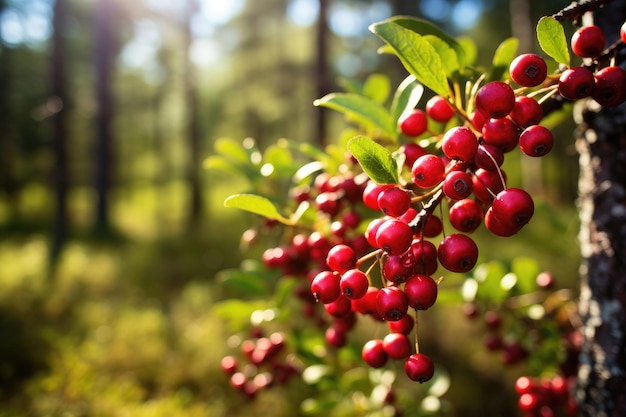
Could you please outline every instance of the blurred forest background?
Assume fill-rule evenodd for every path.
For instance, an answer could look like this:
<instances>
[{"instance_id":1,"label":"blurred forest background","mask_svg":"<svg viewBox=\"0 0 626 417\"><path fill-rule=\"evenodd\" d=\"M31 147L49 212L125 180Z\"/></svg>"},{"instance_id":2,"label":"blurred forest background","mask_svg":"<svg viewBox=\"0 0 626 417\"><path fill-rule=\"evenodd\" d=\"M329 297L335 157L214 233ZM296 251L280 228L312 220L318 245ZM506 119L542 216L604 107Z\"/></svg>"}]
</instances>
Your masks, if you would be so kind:
<instances>
[{"instance_id":1,"label":"blurred forest background","mask_svg":"<svg viewBox=\"0 0 626 417\"><path fill-rule=\"evenodd\" d=\"M173 416L298 415L296 397L272 398L272 415L258 405L244 405L227 389L227 378L219 371L219 359L225 354L228 332L210 307L230 295L214 281L219 271L240 264L239 238L252 218L237 211L223 209L224 197L244 187L238 179L203 169L202 160L211 154L217 137L254 138L262 149L282 137L322 145L332 142L345 123L339 116L312 105L313 100L340 88L342 77L360 80L374 72L388 73L396 84L406 76L394 58L376 54L381 42L367 30L368 25L396 14L410 14L433 20L452 35L471 37L479 47L477 62L488 65L497 45L509 35L520 38L520 52L537 51L533 29L539 17L565 7L567 1L487 0L55 0L0 0L0 416ZM559 128L554 153L528 169L521 160L509 169L511 181L524 183L540 197L544 218L506 250L535 257L558 273L559 284L575 286L578 266L577 219L574 206L577 160L571 146L572 124ZM464 364L469 379L482 378L497 386L500 376L482 359L476 364ZM465 407L485 407L486 398L464 394Z\"/></svg>"}]
</instances>

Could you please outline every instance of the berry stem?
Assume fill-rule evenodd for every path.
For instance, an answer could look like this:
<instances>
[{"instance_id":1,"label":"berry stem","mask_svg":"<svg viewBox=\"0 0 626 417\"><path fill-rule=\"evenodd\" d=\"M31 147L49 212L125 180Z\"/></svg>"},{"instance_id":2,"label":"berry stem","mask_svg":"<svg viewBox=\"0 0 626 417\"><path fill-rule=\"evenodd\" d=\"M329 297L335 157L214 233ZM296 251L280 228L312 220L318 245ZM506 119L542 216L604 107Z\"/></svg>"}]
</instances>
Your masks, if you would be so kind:
<instances>
[{"instance_id":1,"label":"berry stem","mask_svg":"<svg viewBox=\"0 0 626 417\"><path fill-rule=\"evenodd\" d=\"M376 258L382 254L382 249L377 249L363 256L356 261L355 267L357 267L357 268L364 263L374 258ZM369 270L368 268L368 273L371 268L371 266Z\"/></svg>"},{"instance_id":2,"label":"berry stem","mask_svg":"<svg viewBox=\"0 0 626 417\"><path fill-rule=\"evenodd\" d=\"M416 353L419 353L420 351L419 347L418 328L419 321L418 319L419 314L417 309L415 309L415 347Z\"/></svg>"}]
</instances>

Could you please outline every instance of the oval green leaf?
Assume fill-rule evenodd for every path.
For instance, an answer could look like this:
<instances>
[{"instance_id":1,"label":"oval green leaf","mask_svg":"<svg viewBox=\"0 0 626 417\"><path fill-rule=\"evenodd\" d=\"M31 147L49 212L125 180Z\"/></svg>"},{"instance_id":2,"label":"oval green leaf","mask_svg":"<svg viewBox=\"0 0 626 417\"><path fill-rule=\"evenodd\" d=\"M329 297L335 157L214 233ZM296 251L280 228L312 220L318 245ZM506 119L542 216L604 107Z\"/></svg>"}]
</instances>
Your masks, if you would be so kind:
<instances>
[{"instance_id":1,"label":"oval green leaf","mask_svg":"<svg viewBox=\"0 0 626 417\"><path fill-rule=\"evenodd\" d=\"M519 43L519 39L512 37L511 38L505 39L497 48L492 61L493 67L489 79L492 80L500 80L508 70L511 62L515 59Z\"/></svg>"},{"instance_id":2,"label":"oval green leaf","mask_svg":"<svg viewBox=\"0 0 626 417\"><path fill-rule=\"evenodd\" d=\"M410 75L403 80L397 89L393 99L390 112L393 119L396 123L399 121L404 113L412 110L418 105L422 97L425 88L419 83L413 75Z\"/></svg>"},{"instance_id":3,"label":"oval green leaf","mask_svg":"<svg viewBox=\"0 0 626 417\"><path fill-rule=\"evenodd\" d=\"M381 74L373 74L368 76L364 84L363 89L363 95L369 98L375 102L381 104L383 104L388 100L391 89L391 82L389 78L385 75Z\"/></svg>"},{"instance_id":4,"label":"oval green leaf","mask_svg":"<svg viewBox=\"0 0 626 417\"><path fill-rule=\"evenodd\" d=\"M540 19L536 29L538 42L541 48L544 52L558 63L563 64L569 67L570 63L570 57L567 40L564 31L562 24L557 20L550 16L545 16Z\"/></svg>"},{"instance_id":5,"label":"oval green leaf","mask_svg":"<svg viewBox=\"0 0 626 417\"><path fill-rule=\"evenodd\" d=\"M374 129L383 136L393 139L397 139L396 129L387 109L380 104L366 97L349 93L332 93L314 101L314 106L320 106L327 107L345 114L349 118L367 129Z\"/></svg>"},{"instance_id":6,"label":"oval green leaf","mask_svg":"<svg viewBox=\"0 0 626 417\"><path fill-rule=\"evenodd\" d=\"M363 136L358 136L351 139L347 145L349 150L358 161L363 169L373 181L379 184L397 184L399 180L397 164L390 151L368 138Z\"/></svg>"},{"instance_id":7,"label":"oval green leaf","mask_svg":"<svg viewBox=\"0 0 626 417\"><path fill-rule=\"evenodd\" d=\"M291 224L290 220L281 215L275 205L268 198L253 194L236 194L228 197L224 202L224 206L230 208L236 208L256 214L260 215L269 219L277 220L285 224Z\"/></svg>"},{"instance_id":8,"label":"oval green leaf","mask_svg":"<svg viewBox=\"0 0 626 417\"><path fill-rule=\"evenodd\" d=\"M409 73L413 75L424 85L437 94L447 97L449 95L449 91L446 73L439 55L435 49L424 37L412 30L400 25L392 20L387 20L370 26L370 30L378 36L393 49Z\"/></svg>"}]
</instances>

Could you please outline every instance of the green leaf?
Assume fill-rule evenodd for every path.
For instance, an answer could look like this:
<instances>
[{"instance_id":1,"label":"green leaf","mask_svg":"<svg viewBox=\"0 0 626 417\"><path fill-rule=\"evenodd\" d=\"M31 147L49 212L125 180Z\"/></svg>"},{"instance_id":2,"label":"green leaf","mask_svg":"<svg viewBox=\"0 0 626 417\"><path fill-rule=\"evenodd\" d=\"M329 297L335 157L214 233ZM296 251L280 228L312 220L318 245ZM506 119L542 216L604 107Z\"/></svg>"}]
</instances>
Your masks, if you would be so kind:
<instances>
[{"instance_id":1,"label":"green leaf","mask_svg":"<svg viewBox=\"0 0 626 417\"><path fill-rule=\"evenodd\" d=\"M442 62L443 67L445 70L448 77L450 77L456 72L460 70L460 66L458 60L457 54L445 41L440 38L433 35L425 35L424 37L433 47L439 55Z\"/></svg>"},{"instance_id":2,"label":"green leaf","mask_svg":"<svg viewBox=\"0 0 626 417\"><path fill-rule=\"evenodd\" d=\"M298 169L300 164L296 164L290 151L285 146L281 146L278 144L273 144L266 149L263 155L263 163L271 165L272 168L270 176L282 178L293 175Z\"/></svg>"},{"instance_id":3,"label":"green leaf","mask_svg":"<svg viewBox=\"0 0 626 417\"><path fill-rule=\"evenodd\" d=\"M456 60L461 70L465 67L467 61L465 54L465 50L459 42L428 20L413 17L403 16L389 18L389 20L423 36L431 35L445 42L449 47L453 49L456 55Z\"/></svg>"},{"instance_id":4,"label":"green leaf","mask_svg":"<svg viewBox=\"0 0 626 417\"><path fill-rule=\"evenodd\" d=\"M277 220L288 225L292 224L291 220L286 218L279 213L277 208L268 198L253 194L236 194L228 197L224 202L224 206L230 208L236 208L263 216L269 219Z\"/></svg>"},{"instance_id":5,"label":"green leaf","mask_svg":"<svg viewBox=\"0 0 626 417\"><path fill-rule=\"evenodd\" d=\"M433 46L422 36L414 31L399 24L390 19L370 26L370 30L378 36L392 48L410 74L414 75L422 84L429 88L437 94L447 97L449 93L448 83L445 70L443 66L441 58Z\"/></svg>"},{"instance_id":6,"label":"green leaf","mask_svg":"<svg viewBox=\"0 0 626 417\"><path fill-rule=\"evenodd\" d=\"M404 113L410 111L416 107L421 99L425 88L419 83L413 75L410 75L404 79L397 89L393 99L390 112L392 117L395 122L399 121Z\"/></svg>"},{"instance_id":7,"label":"green leaf","mask_svg":"<svg viewBox=\"0 0 626 417\"><path fill-rule=\"evenodd\" d=\"M506 297L507 293L501 286L501 278L508 272L505 266L501 262L495 261L490 262L481 264L476 267L474 271L474 278L478 284L476 296L478 299L495 302L500 301Z\"/></svg>"},{"instance_id":8,"label":"green leaf","mask_svg":"<svg viewBox=\"0 0 626 417\"><path fill-rule=\"evenodd\" d=\"M215 152L235 161L243 163L250 163L250 158L249 154L243 147L239 142L229 138L220 138L215 141L214 146Z\"/></svg>"},{"instance_id":9,"label":"green leaf","mask_svg":"<svg viewBox=\"0 0 626 417\"><path fill-rule=\"evenodd\" d=\"M391 89L391 83L389 79L386 75L380 74L373 74L368 76L363 87L363 95L380 104L384 104L387 100L389 96Z\"/></svg>"},{"instance_id":10,"label":"green leaf","mask_svg":"<svg viewBox=\"0 0 626 417\"><path fill-rule=\"evenodd\" d=\"M398 176L398 170L396 162L393 158L391 152L367 137L362 136L358 136L351 139L348 143L348 149L358 161L364 170L372 180L379 184L397 184L399 179Z\"/></svg>"},{"instance_id":11,"label":"green leaf","mask_svg":"<svg viewBox=\"0 0 626 417\"><path fill-rule=\"evenodd\" d=\"M570 63L570 56L568 46L568 44L562 24L554 18L549 16L545 16L540 19L536 27L538 43L543 51L557 62L565 65L569 67Z\"/></svg>"},{"instance_id":12,"label":"green leaf","mask_svg":"<svg viewBox=\"0 0 626 417\"><path fill-rule=\"evenodd\" d=\"M269 289L267 283L259 276L253 273L247 272L237 269L227 269L220 272L217 277L217 282L223 285L231 288L237 291L238 293L248 295L256 295L265 296L269 294Z\"/></svg>"},{"instance_id":13,"label":"green leaf","mask_svg":"<svg viewBox=\"0 0 626 417\"><path fill-rule=\"evenodd\" d=\"M474 65L478 55L478 48L474 40L468 37L461 37L457 39L459 44L464 52L466 65Z\"/></svg>"},{"instance_id":14,"label":"green leaf","mask_svg":"<svg viewBox=\"0 0 626 417\"><path fill-rule=\"evenodd\" d=\"M250 316L255 310L267 308L266 300L258 301L243 300L231 298L214 304L211 310L212 314L213 314L224 321L232 332L238 332L249 326L250 320Z\"/></svg>"},{"instance_id":15,"label":"green leaf","mask_svg":"<svg viewBox=\"0 0 626 417\"><path fill-rule=\"evenodd\" d=\"M492 61L493 67L489 79L494 80L502 79L504 74L507 72L511 62L515 59L519 43L519 39L511 37L503 41L497 48Z\"/></svg>"},{"instance_id":16,"label":"green leaf","mask_svg":"<svg viewBox=\"0 0 626 417\"><path fill-rule=\"evenodd\" d=\"M381 135L395 140L397 137L395 126L386 108L380 104L366 97L354 94L346 93L331 93L315 101L313 105L321 106L333 109L343 113L348 117L366 128L377 130Z\"/></svg>"},{"instance_id":17,"label":"green leaf","mask_svg":"<svg viewBox=\"0 0 626 417\"><path fill-rule=\"evenodd\" d=\"M522 293L531 293L537 289L536 280L537 275L541 272L540 265L535 259L526 257L517 257L512 260L511 267L511 271L518 277L517 288Z\"/></svg>"}]
</instances>

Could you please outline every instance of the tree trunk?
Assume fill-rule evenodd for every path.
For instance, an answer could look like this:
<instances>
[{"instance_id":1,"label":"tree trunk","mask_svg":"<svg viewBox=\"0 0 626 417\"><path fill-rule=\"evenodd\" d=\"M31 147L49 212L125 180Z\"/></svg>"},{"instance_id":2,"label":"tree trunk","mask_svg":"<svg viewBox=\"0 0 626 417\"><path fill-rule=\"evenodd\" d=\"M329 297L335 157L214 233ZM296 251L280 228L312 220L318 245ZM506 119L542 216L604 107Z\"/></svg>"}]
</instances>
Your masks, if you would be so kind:
<instances>
[{"instance_id":1,"label":"tree trunk","mask_svg":"<svg viewBox=\"0 0 626 417\"><path fill-rule=\"evenodd\" d=\"M187 180L190 194L188 219L188 226L191 230L196 226L199 220L202 208L202 192L200 182L199 167L200 147L200 131L198 113L198 98L196 90L197 86L195 68L190 56L190 51L193 40L191 30L192 19L197 7L196 0L187 0L187 17L184 22L185 32L185 65L184 78L186 110L186 134L188 142L188 151Z\"/></svg>"},{"instance_id":2,"label":"tree trunk","mask_svg":"<svg viewBox=\"0 0 626 417\"><path fill-rule=\"evenodd\" d=\"M67 158L67 103L66 58L64 37L63 32L66 13L66 0L56 0L53 13L53 26L51 67L51 88L52 96L49 100L54 100L57 104L55 110L57 110L52 119L53 125L52 138L55 161L53 171L53 178L56 197L56 207L51 248L51 264L54 264L60 253L67 236L68 219L67 206L68 181Z\"/></svg>"},{"instance_id":3,"label":"tree trunk","mask_svg":"<svg viewBox=\"0 0 626 417\"><path fill-rule=\"evenodd\" d=\"M581 416L626 416L626 104L615 108L601 108L590 101L581 104L576 108L575 115L580 130L576 144L580 154L579 205L581 227L579 235L582 253L580 311L583 322L582 332L584 340L580 357L579 380L576 394ZM607 36L607 46L619 37L619 28L626 19L626 0L618 0L595 13L595 24L601 27ZM624 55L620 54L616 62L624 64Z\"/></svg>"},{"instance_id":4,"label":"tree trunk","mask_svg":"<svg viewBox=\"0 0 626 417\"><path fill-rule=\"evenodd\" d=\"M113 49L111 23L112 25L113 3L109 0L97 0L95 7L95 59L97 108L96 123L96 164L95 183L97 196L95 226L97 231L103 231L109 229L109 197L111 166L111 154L112 140L111 125L113 102L112 104L111 81L112 55Z\"/></svg>"}]
</instances>

